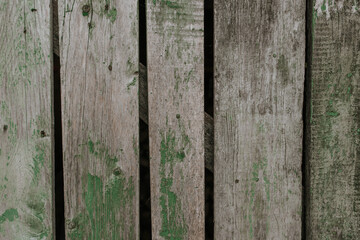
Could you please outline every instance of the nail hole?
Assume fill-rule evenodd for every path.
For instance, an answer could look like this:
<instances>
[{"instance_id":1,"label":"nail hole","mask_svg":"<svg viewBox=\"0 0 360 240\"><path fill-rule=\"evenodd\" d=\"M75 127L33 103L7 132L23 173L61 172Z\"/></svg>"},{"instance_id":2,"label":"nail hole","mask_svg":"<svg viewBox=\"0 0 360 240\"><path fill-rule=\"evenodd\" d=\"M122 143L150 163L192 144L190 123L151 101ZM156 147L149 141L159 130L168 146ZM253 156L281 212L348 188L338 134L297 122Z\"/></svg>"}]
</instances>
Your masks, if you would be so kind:
<instances>
[{"instance_id":1,"label":"nail hole","mask_svg":"<svg viewBox=\"0 0 360 240\"><path fill-rule=\"evenodd\" d=\"M36 12L38 10L34 8L33 9L32 7L31 12Z\"/></svg>"},{"instance_id":2,"label":"nail hole","mask_svg":"<svg viewBox=\"0 0 360 240\"><path fill-rule=\"evenodd\" d=\"M8 125L4 125L3 128L4 133L6 130L7 132L8 126Z\"/></svg>"},{"instance_id":3,"label":"nail hole","mask_svg":"<svg viewBox=\"0 0 360 240\"><path fill-rule=\"evenodd\" d=\"M90 11L90 6L88 5L84 5L82 8L82 12L83 16L88 16L88 15Z\"/></svg>"},{"instance_id":4,"label":"nail hole","mask_svg":"<svg viewBox=\"0 0 360 240\"><path fill-rule=\"evenodd\" d=\"M43 129L40 133L40 134L42 138L46 136L45 130L44 132Z\"/></svg>"},{"instance_id":5,"label":"nail hole","mask_svg":"<svg viewBox=\"0 0 360 240\"><path fill-rule=\"evenodd\" d=\"M122 172L120 168L118 167L114 169L113 172L114 175L117 176L121 175Z\"/></svg>"}]
</instances>

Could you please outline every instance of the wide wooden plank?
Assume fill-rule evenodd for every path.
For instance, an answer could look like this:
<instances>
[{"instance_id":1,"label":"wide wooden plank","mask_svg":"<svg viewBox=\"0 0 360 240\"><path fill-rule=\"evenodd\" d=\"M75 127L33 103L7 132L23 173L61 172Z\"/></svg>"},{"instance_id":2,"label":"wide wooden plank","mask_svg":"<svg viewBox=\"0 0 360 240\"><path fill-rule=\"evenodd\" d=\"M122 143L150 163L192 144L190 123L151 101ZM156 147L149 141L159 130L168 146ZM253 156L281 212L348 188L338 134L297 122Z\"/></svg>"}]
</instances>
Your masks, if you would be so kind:
<instances>
[{"instance_id":1,"label":"wide wooden plank","mask_svg":"<svg viewBox=\"0 0 360 240\"><path fill-rule=\"evenodd\" d=\"M74 1L62 0L59 7L60 29L60 41L63 138L66 234L67 239L139 239L139 158L138 145L139 139L138 66L138 5L136 0L102 1L98 0L86 1Z\"/></svg>"},{"instance_id":2,"label":"wide wooden plank","mask_svg":"<svg viewBox=\"0 0 360 240\"><path fill-rule=\"evenodd\" d=\"M53 203L53 150L52 141L53 137L52 96L52 64L51 41L51 8L49 0L41 1L22 1L16 0L12 1L0 0L0 136L0 239L53 239L54 234Z\"/></svg>"},{"instance_id":3,"label":"wide wooden plank","mask_svg":"<svg viewBox=\"0 0 360 240\"><path fill-rule=\"evenodd\" d=\"M203 1L198 0L192 1L183 0L177 1L147 0L147 16L148 82L150 151L152 226L153 239L204 239L205 234L204 229L204 97L203 20Z\"/></svg>"},{"instance_id":4,"label":"wide wooden plank","mask_svg":"<svg viewBox=\"0 0 360 240\"><path fill-rule=\"evenodd\" d=\"M301 191L302 134L303 126L302 121L305 51L305 1L286 0L254 1L220 0L215 2L215 43L215 80L215 107L214 126L215 130L214 191L215 239L301 239Z\"/></svg>"},{"instance_id":5,"label":"wide wooden plank","mask_svg":"<svg viewBox=\"0 0 360 240\"><path fill-rule=\"evenodd\" d=\"M360 233L360 122L360 110L359 105L360 94L359 90L360 76L360 10L357 1L323 1L317 0L309 7L313 9L312 16L312 57L310 61L309 82L308 86L309 96L307 108L307 137L306 141L307 163L306 235L307 239L359 239Z\"/></svg>"}]
</instances>

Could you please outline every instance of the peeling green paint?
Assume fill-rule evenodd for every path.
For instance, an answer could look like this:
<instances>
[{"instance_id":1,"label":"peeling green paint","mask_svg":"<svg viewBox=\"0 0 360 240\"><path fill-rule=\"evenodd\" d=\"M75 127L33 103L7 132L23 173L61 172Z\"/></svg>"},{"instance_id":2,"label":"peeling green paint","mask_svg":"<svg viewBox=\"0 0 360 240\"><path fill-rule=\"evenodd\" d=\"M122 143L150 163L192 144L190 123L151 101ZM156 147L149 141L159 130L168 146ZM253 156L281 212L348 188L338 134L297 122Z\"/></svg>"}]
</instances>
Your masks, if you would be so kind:
<instances>
[{"instance_id":1,"label":"peeling green paint","mask_svg":"<svg viewBox=\"0 0 360 240\"><path fill-rule=\"evenodd\" d=\"M88 149L90 154L94 156L99 159L104 160L108 168L112 170L114 168L115 168L117 162L119 161L117 157L109 154L109 148L107 147L99 141L94 142L93 140L89 139L87 143Z\"/></svg>"},{"instance_id":2,"label":"peeling green paint","mask_svg":"<svg viewBox=\"0 0 360 240\"><path fill-rule=\"evenodd\" d=\"M127 90L129 91L131 87L135 86L137 81L137 79L135 76L131 82L127 84Z\"/></svg>"},{"instance_id":3,"label":"peeling green paint","mask_svg":"<svg viewBox=\"0 0 360 240\"><path fill-rule=\"evenodd\" d=\"M17 218L19 218L19 215L17 209L11 208L9 209L7 209L0 217L0 224L4 223L6 221L12 222L13 221Z\"/></svg>"},{"instance_id":4,"label":"peeling green paint","mask_svg":"<svg viewBox=\"0 0 360 240\"><path fill-rule=\"evenodd\" d=\"M185 221L181 203L176 193L172 191L173 181L174 181L173 177L175 164L183 161L190 146L190 142L188 136L182 131L181 137L176 137L176 132L170 129L166 132L161 134L161 140L162 138L160 149L161 156L160 165L160 178L161 176L160 191L161 194L159 199L161 208L161 212L162 226L159 235L166 239L185 239L188 229L188 227Z\"/></svg>"},{"instance_id":5,"label":"peeling green paint","mask_svg":"<svg viewBox=\"0 0 360 240\"><path fill-rule=\"evenodd\" d=\"M113 7L113 8L109 10L106 14L106 17L111 21L109 22L114 23L116 21L117 17L117 9Z\"/></svg>"},{"instance_id":6,"label":"peeling green paint","mask_svg":"<svg viewBox=\"0 0 360 240\"><path fill-rule=\"evenodd\" d=\"M87 213L79 214L72 220L72 226L68 233L68 235L71 240L86 239L92 240L111 239L135 239L134 225L124 222L121 216L126 215L130 215L135 207L134 205L135 189L134 181L132 177L127 179L120 171L119 174L115 175L107 181L108 182L104 185L100 177L90 174L87 175L87 189L84 193L86 212Z\"/></svg>"}]
</instances>

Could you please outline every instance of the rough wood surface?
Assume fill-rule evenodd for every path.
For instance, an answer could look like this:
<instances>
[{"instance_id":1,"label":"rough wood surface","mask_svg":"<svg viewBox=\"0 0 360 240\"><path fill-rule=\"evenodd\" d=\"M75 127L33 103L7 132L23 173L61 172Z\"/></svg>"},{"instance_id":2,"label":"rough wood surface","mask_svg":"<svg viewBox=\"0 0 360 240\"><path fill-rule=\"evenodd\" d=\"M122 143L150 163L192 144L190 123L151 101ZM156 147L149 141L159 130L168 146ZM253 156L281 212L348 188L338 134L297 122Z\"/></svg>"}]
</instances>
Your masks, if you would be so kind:
<instances>
[{"instance_id":1,"label":"rough wood surface","mask_svg":"<svg viewBox=\"0 0 360 240\"><path fill-rule=\"evenodd\" d=\"M209 171L213 172L213 162L214 156L213 158L214 153L213 148L214 148L213 139L214 134L213 123L213 118L209 114L205 112L204 114L205 118L204 117L205 125L205 138L204 142L205 148L205 166ZM144 121L148 125L148 102L147 79L147 69L143 64L139 64L139 96L139 109L140 119Z\"/></svg>"},{"instance_id":2,"label":"rough wood surface","mask_svg":"<svg viewBox=\"0 0 360 240\"><path fill-rule=\"evenodd\" d=\"M215 198L215 239L301 239L301 191L302 133L303 127L302 120L305 54L305 1L281 0L264 1L260 0L250 1L222 0L215 2L215 64L215 115L214 119L215 137L214 184Z\"/></svg>"},{"instance_id":3,"label":"rough wood surface","mask_svg":"<svg viewBox=\"0 0 360 240\"><path fill-rule=\"evenodd\" d=\"M0 239L53 239L54 229L53 222L53 158L52 141L53 137L52 98L52 64L51 41L51 8L50 1L20 1L16 0L12 1L0 0L0 136Z\"/></svg>"},{"instance_id":4,"label":"rough wood surface","mask_svg":"<svg viewBox=\"0 0 360 240\"><path fill-rule=\"evenodd\" d=\"M98 0L86 1L75 1L61 0L59 4L61 74L64 168L66 239L139 239L139 233L139 155L138 147L139 123L138 90L138 8L136 0L102 1Z\"/></svg>"},{"instance_id":5,"label":"rough wood surface","mask_svg":"<svg viewBox=\"0 0 360 240\"><path fill-rule=\"evenodd\" d=\"M149 121L151 177L152 219L153 239L204 239L205 234L204 225L204 104L203 23L203 1L189 1L183 0L179 1L147 0L148 74L149 104Z\"/></svg>"},{"instance_id":6,"label":"rough wood surface","mask_svg":"<svg viewBox=\"0 0 360 240\"><path fill-rule=\"evenodd\" d=\"M306 232L307 239L359 239L360 233L360 119L359 99L360 67L360 14L358 1L322 1L318 0L313 2L312 10L312 59L310 59L310 81L308 89L310 92L307 119L308 132L307 137L307 171Z\"/></svg>"}]
</instances>

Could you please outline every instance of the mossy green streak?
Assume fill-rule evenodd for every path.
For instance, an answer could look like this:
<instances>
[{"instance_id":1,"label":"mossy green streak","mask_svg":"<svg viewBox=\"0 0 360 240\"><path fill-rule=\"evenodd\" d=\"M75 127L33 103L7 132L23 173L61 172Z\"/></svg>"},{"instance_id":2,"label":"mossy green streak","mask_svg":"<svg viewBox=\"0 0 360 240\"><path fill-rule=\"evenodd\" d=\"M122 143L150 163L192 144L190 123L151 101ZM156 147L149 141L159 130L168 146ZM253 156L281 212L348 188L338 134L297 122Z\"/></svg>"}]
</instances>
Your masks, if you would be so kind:
<instances>
[{"instance_id":1,"label":"mossy green streak","mask_svg":"<svg viewBox=\"0 0 360 240\"><path fill-rule=\"evenodd\" d=\"M162 225L159 235L167 239L185 239L188 228L184 219L181 203L176 194L171 189L173 185L173 176L175 163L183 161L186 155L186 152L190 145L189 139L184 132L179 138L176 138L176 132L169 130L165 133L161 134L162 139L160 151L161 155L160 170L161 181L160 186L160 204L162 209L161 212Z\"/></svg>"},{"instance_id":2,"label":"mossy green streak","mask_svg":"<svg viewBox=\"0 0 360 240\"><path fill-rule=\"evenodd\" d=\"M102 179L97 176L89 174L87 176L87 187L85 192L84 190L86 213L78 214L72 221L73 226L68 233L69 238L73 240L82 239L96 240L105 239L135 239L134 225L130 225L124 222L121 216L126 215L131 215L134 207L135 187L133 177L126 179L124 175L121 173L115 176L114 176L104 185ZM91 230L86 230L88 225ZM129 228L131 230L124 231Z\"/></svg>"}]
</instances>

